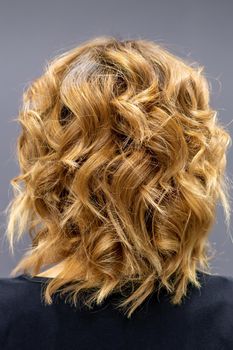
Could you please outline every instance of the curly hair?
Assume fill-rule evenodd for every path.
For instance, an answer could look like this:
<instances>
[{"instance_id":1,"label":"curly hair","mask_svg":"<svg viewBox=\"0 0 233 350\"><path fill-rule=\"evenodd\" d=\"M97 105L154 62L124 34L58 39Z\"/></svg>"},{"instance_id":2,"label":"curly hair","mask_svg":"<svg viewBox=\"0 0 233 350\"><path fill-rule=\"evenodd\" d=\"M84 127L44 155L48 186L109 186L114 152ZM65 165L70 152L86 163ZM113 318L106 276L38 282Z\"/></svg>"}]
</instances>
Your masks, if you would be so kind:
<instances>
[{"instance_id":1,"label":"curly hair","mask_svg":"<svg viewBox=\"0 0 233 350\"><path fill-rule=\"evenodd\" d=\"M6 234L12 253L15 240L19 240L28 229L32 244L12 272L12 276L21 271L33 275L38 274L43 266L64 261L64 268L56 277L49 280L44 291L44 301L51 305L53 293L60 291L76 307L82 292L91 291L84 303L90 308L95 304L101 304L108 295L131 287L131 291L117 306L129 318L139 305L154 291L166 290L171 297L171 303L180 305L190 283L200 289L197 271L211 272L209 262L213 256L208 236L215 221L217 200L221 199L228 224L230 216L229 191L225 173L227 148L231 142L231 138L225 127L217 120L217 111L211 108L209 101L209 82L203 73L204 67L177 56L161 45L147 39L121 40L112 36L103 36L90 39L71 49L57 55L46 62L43 73L25 88L17 120L23 129L17 140L17 150L20 169L20 174L11 180L14 195L6 210L8 214Z\"/></svg>"}]
</instances>

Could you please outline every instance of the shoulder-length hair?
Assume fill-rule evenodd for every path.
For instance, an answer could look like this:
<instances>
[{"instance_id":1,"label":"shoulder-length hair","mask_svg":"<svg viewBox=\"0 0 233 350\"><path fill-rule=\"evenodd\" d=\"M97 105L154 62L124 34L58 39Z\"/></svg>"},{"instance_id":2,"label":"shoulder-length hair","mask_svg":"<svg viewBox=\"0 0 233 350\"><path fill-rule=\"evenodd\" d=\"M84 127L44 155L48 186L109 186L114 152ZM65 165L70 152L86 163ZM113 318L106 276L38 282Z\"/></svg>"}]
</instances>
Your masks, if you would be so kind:
<instances>
[{"instance_id":1,"label":"shoulder-length hair","mask_svg":"<svg viewBox=\"0 0 233 350\"><path fill-rule=\"evenodd\" d=\"M6 233L12 252L15 239L19 240L28 229L32 244L10 275L14 276L20 270L33 276L41 271L41 267L63 261L65 266L60 273L49 281L44 292L45 302L49 304L53 303L52 296L62 285L61 294L68 292L67 299L76 306L82 291L92 291L85 303L91 308L93 303L100 304L111 293L124 290L130 284L132 291L118 306L130 317L136 308L154 291L159 292L163 287L172 296L171 303L180 305L190 283L200 289L197 270L210 273L209 261L213 256L208 234L215 221L217 200L221 199L228 224L230 216L229 195L225 172L227 147L231 144L230 135L217 119L217 111L209 106L209 84L203 72L205 68L178 57L165 48L150 40L121 40L114 37L101 36L89 40L76 47L54 57L48 61L42 75L36 79L25 89L17 120L23 128L16 144L21 173L10 181L14 191L14 197L7 207L8 219Z\"/></svg>"}]
</instances>

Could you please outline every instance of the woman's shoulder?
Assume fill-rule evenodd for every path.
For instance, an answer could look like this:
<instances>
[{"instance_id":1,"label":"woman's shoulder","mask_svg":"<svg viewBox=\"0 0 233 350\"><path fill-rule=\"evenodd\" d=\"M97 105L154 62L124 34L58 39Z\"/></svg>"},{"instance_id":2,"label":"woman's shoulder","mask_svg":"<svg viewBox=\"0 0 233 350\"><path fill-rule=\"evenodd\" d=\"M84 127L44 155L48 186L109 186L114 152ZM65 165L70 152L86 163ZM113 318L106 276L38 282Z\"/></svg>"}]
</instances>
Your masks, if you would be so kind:
<instances>
[{"instance_id":1,"label":"woman's shoulder","mask_svg":"<svg viewBox=\"0 0 233 350\"><path fill-rule=\"evenodd\" d=\"M176 320L175 325L181 319L185 320L186 324L188 324L190 329L197 329L199 331L208 325L209 329L213 329L222 336L233 341L232 337L233 329L233 277L224 275L210 274L198 271L197 276L201 285L200 289L191 286L183 304L179 307L168 306L166 296L159 299L161 303L160 308L154 298L149 298L146 308L148 311L144 315L146 319L154 320L159 310L161 310L160 317L166 321L166 317L170 319ZM55 305L49 308L42 307L41 300L41 290L42 284L47 278L31 277L23 274L16 277L10 278L0 278L0 332L3 332L7 325L14 323L14 319L21 319L23 314L25 319L31 317L30 315L38 315L38 319L41 314L47 317L49 313L54 311Z\"/></svg>"},{"instance_id":2,"label":"woman's shoulder","mask_svg":"<svg viewBox=\"0 0 233 350\"><path fill-rule=\"evenodd\" d=\"M38 278L40 277L34 279L24 274L21 274L15 277L0 277L0 320L2 317L2 315L6 315L9 320L12 317L16 317L18 313L36 312L41 309L41 297L42 285L44 280Z\"/></svg>"},{"instance_id":3,"label":"woman's shoulder","mask_svg":"<svg viewBox=\"0 0 233 350\"><path fill-rule=\"evenodd\" d=\"M28 285L34 286L32 285L35 285L27 282L33 281L33 278L30 277L25 274L21 274L19 275L15 277L0 277L0 293L1 297L5 292L7 296L8 295L15 294L16 291L18 295L19 290L20 291L23 291L22 292L28 289ZM39 282L39 278L37 279L36 277L35 281L38 280Z\"/></svg>"},{"instance_id":4,"label":"woman's shoulder","mask_svg":"<svg viewBox=\"0 0 233 350\"><path fill-rule=\"evenodd\" d=\"M38 288L29 286L26 280L20 276L15 277L1 277L0 280L0 349L10 331L10 327L15 324L18 320L22 320L25 314L25 309L30 310L34 309L35 302L33 302L33 299L36 300L35 295L37 292Z\"/></svg>"},{"instance_id":5,"label":"woman's shoulder","mask_svg":"<svg viewBox=\"0 0 233 350\"><path fill-rule=\"evenodd\" d=\"M21 274L15 277L0 277L0 301L3 300L4 295L7 299L8 298L20 296L20 293L25 294L31 294L31 290L36 290L40 289L41 285L51 278L49 278L36 276L32 277L26 274ZM222 274L207 273L199 270L197 272L197 277L201 284L201 288L197 289L191 286L191 291L200 295L205 295L206 293L215 295L219 295L229 297L229 301L233 301L233 276L229 276Z\"/></svg>"},{"instance_id":6,"label":"woman's shoulder","mask_svg":"<svg viewBox=\"0 0 233 350\"><path fill-rule=\"evenodd\" d=\"M233 302L232 297L233 299L233 276L229 276L222 274L211 274L198 271L197 274L198 277L202 287L199 291L210 293L215 294L223 296L224 295L229 297L229 301Z\"/></svg>"},{"instance_id":7,"label":"woman's shoulder","mask_svg":"<svg viewBox=\"0 0 233 350\"><path fill-rule=\"evenodd\" d=\"M197 271L197 277L200 283L201 287L197 289L194 285L190 285L187 292L184 304L187 308L188 306L198 308L210 306L210 308L220 303L222 305L224 304L230 306L233 312L233 277L221 274L211 274L200 271ZM31 277L26 274L22 274L15 277L4 277L0 278L0 313L4 312L8 309L18 308L18 305L39 307L41 306L41 286L47 282L47 277ZM163 299L167 301L167 298Z\"/></svg>"},{"instance_id":8,"label":"woman's shoulder","mask_svg":"<svg viewBox=\"0 0 233 350\"><path fill-rule=\"evenodd\" d=\"M223 284L230 287L233 283L233 276L228 276L224 274L210 273L205 272L197 270L197 275L204 283L208 283L209 285L213 283L218 284L218 283Z\"/></svg>"},{"instance_id":9,"label":"woman's shoulder","mask_svg":"<svg viewBox=\"0 0 233 350\"><path fill-rule=\"evenodd\" d=\"M233 307L233 277L222 274L206 273L207 272L197 271L197 277L200 283L201 287L197 289L192 283L188 290L186 299L185 303L193 305L191 306L202 307L213 306L219 304L227 303Z\"/></svg>"},{"instance_id":10,"label":"woman's shoulder","mask_svg":"<svg viewBox=\"0 0 233 350\"><path fill-rule=\"evenodd\" d=\"M33 304L37 303L34 301L36 300L35 295L39 295L37 294L40 293L40 284L36 283L31 283L26 279L24 274L14 277L0 277L0 314L6 313L9 315L11 314L11 310L16 313L20 308L29 304L30 304L30 300L34 300Z\"/></svg>"}]
</instances>

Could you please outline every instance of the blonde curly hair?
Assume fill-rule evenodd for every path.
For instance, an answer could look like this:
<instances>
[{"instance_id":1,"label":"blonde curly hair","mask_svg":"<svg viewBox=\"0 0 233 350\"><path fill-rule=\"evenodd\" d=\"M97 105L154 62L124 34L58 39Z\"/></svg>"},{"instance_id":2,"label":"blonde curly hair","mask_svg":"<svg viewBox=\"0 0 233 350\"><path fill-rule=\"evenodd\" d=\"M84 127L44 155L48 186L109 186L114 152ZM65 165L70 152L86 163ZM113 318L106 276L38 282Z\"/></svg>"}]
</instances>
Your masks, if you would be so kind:
<instances>
[{"instance_id":1,"label":"blonde curly hair","mask_svg":"<svg viewBox=\"0 0 233 350\"><path fill-rule=\"evenodd\" d=\"M135 309L154 291L159 292L162 288L169 292L172 304L181 304L189 283L200 289L197 270L210 273L209 261L213 257L208 234L215 221L217 200L221 199L228 224L230 216L229 193L225 172L227 147L231 144L230 135L217 120L217 112L209 106L209 84L203 73L204 66L196 65L178 57L161 45L145 39L121 40L114 37L103 36L93 38L47 61L44 72L25 89L17 120L23 128L17 142L17 151L21 173L10 181L15 194L7 208L8 219L6 233L12 253L15 240L19 240L28 229L32 244L12 272L13 277L20 271L33 275L38 274L43 266L64 261L64 268L56 277L48 281L43 295L46 303L52 304L52 295L60 289L62 295L67 292L68 300L76 306L82 291L92 291L85 303L90 309L94 303L100 304L110 294L131 286L131 292L118 306L130 318Z\"/></svg>"}]
</instances>

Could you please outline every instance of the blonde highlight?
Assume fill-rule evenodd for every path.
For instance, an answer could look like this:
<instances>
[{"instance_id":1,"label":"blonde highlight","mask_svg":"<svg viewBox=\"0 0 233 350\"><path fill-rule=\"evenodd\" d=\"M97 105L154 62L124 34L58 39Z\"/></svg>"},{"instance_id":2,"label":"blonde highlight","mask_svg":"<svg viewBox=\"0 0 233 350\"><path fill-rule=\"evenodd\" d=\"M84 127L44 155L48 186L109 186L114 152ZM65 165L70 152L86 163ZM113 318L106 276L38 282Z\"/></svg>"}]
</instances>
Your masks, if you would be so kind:
<instances>
[{"instance_id":1,"label":"blonde highlight","mask_svg":"<svg viewBox=\"0 0 233 350\"><path fill-rule=\"evenodd\" d=\"M116 38L102 36L90 40L49 60L43 75L33 81L24 93L18 119L23 129L16 144L21 174L10 180L14 190L14 197L7 208L8 220L6 235L13 253L14 240L20 239L28 228L32 243L31 247L13 270L12 275L22 271L35 275L39 273L42 266L64 261L64 269L47 284L44 296L47 303L52 304L52 295L59 290L67 292L71 302L76 305L82 291L93 290L85 305L99 304L111 293L122 290L131 282L134 291L118 305L129 317L155 289L165 288L172 295L171 302L179 305L187 292L188 283L201 287L196 274L198 269L208 272L212 249L207 237L215 221L217 200L221 200L229 225L230 215L229 194L225 175L226 161L226 151L231 142L230 135L217 119L217 111L209 107L209 84L203 73L204 67L192 66L189 62L174 55L160 45L148 40L120 40Z\"/></svg>"}]
</instances>

